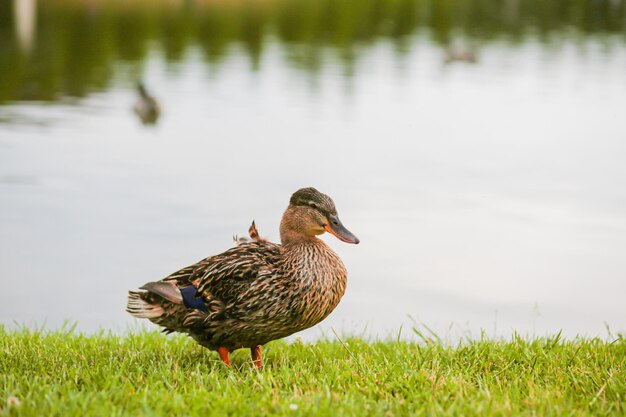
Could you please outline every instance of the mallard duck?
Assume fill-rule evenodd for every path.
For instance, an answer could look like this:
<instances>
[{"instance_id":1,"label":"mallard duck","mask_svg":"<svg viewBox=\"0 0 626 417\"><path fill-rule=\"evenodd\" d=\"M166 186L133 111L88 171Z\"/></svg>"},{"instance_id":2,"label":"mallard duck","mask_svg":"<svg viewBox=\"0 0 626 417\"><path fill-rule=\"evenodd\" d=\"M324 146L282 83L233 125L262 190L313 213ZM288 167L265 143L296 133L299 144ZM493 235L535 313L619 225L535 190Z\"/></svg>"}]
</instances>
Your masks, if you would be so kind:
<instances>
[{"instance_id":1,"label":"mallard duck","mask_svg":"<svg viewBox=\"0 0 626 417\"><path fill-rule=\"evenodd\" d=\"M155 124L159 118L161 110L158 101L151 95L150 95L142 82L138 82L137 89L139 97L133 108L136 113L144 124Z\"/></svg>"},{"instance_id":2,"label":"mallard duck","mask_svg":"<svg viewBox=\"0 0 626 417\"><path fill-rule=\"evenodd\" d=\"M445 55L444 62L447 64L455 62L476 63L478 59L477 55L475 51L470 49L464 50L458 50L450 48L445 51Z\"/></svg>"},{"instance_id":3,"label":"mallard duck","mask_svg":"<svg viewBox=\"0 0 626 417\"><path fill-rule=\"evenodd\" d=\"M315 325L328 316L338 304L346 288L347 272L340 258L317 236L329 232L344 242L358 244L360 240L344 227L339 219L333 199L313 188L303 188L293 194L281 220L280 231L281 245L261 239L244 242L220 254L208 257L161 280L143 285L139 291L129 291L127 310L133 316L147 319L163 327L165 333L178 332L187 333L201 345L217 352L224 363L230 366L229 353L239 348L250 348L253 362L260 369L262 362L261 351L264 344L287 336Z\"/></svg>"}]
</instances>

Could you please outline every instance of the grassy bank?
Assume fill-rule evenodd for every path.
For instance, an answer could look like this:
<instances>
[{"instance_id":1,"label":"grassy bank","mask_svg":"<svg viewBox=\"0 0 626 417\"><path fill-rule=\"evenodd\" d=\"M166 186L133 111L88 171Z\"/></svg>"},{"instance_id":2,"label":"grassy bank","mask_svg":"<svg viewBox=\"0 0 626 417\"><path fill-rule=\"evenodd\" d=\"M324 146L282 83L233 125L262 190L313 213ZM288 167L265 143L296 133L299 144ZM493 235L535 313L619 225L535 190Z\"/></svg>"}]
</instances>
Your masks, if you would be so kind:
<instances>
[{"instance_id":1,"label":"grassy bank","mask_svg":"<svg viewBox=\"0 0 626 417\"><path fill-rule=\"evenodd\" d=\"M593 339L562 340L558 338L527 340L515 337L507 341L481 340L450 347L428 339L419 344L399 341L368 342L357 339L338 341L320 341L312 344L275 342L265 347L266 364L260 373L252 367L246 351L238 351L233 358L234 367L230 370L220 363L215 353L204 350L185 337L166 337L157 333L143 332L122 337L105 334L91 335L58 332L10 331L0 328L0 415L47 416L145 416L168 415L209 416L309 415L332 416L438 415L497 416L501 415L578 416L626 415L626 339L623 335L612 341Z\"/></svg>"}]
</instances>

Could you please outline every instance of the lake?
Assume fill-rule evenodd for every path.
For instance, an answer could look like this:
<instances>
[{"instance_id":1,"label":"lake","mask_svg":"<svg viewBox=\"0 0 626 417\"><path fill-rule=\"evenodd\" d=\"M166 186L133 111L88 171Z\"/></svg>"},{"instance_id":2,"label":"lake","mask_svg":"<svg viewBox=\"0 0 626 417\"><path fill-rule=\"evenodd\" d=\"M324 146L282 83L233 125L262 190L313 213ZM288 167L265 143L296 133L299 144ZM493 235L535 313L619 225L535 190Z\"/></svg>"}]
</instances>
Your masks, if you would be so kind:
<instances>
[{"instance_id":1,"label":"lake","mask_svg":"<svg viewBox=\"0 0 626 417\"><path fill-rule=\"evenodd\" d=\"M555 334L601 336L626 330L626 1L467 0L463 2L408 0L133 1L129 2L74 0L43 2L17 0L0 4L0 323L55 328L69 320L85 331L135 329L139 322L124 312L127 291L233 246L233 234L245 235L253 218L263 236L278 242L278 224L292 192L310 185L333 197L344 224L362 240L360 245L347 245L328 235L323 238L342 257L350 274L347 292L338 308L323 324L300 335L306 339L336 333L382 337L411 336L413 326L452 341L464 337ZM143 124L132 111L140 79L161 103L162 115L155 124Z\"/></svg>"}]
</instances>

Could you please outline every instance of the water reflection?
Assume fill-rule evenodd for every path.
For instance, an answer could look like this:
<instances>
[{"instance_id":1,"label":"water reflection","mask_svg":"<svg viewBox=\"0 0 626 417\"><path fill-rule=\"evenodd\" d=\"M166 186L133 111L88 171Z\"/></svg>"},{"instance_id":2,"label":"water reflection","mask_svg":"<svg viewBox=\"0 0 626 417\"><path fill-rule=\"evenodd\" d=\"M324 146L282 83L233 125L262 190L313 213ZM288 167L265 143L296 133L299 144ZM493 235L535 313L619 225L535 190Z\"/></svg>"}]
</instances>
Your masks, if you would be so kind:
<instances>
[{"instance_id":1,"label":"water reflection","mask_svg":"<svg viewBox=\"0 0 626 417\"><path fill-rule=\"evenodd\" d=\"M228 1L76 1L39 2L37 10L35 0L0 2L0 103L15 100L53 100L65 95L81 97L89 92L105 89L115 74L115 62L131 62L135 77L139 76L151 45L157 41L169 63L181 62L192 47L200 46L209 68L219 66L235 46L241 46L248 58L251 71L259 70L267 39L277 39L284 48L286 62L315 76L327 60L342 62L345 75L353 74L362 49L382 40L394 42L397 56L405 55L412 48L411 36L427 33L445 52L442 59L450 61L474 61L478 52L454 50L454 41L460 38L468 40L471 45L483 45L498 40L504 40L515 46L528 37L537 37L545 42L569 36L624 34L625 26L625 0L587 0L567 1L519 0L493 1L471 0L460 2L445 0L285 0L232 2ZM35 14L38 20L35 32Z\"/></svg>"},{"instance_id":2,"label":"water reflection","mask_svg":"<svg viewBox=\"0 0 626 417\"><path fill-rule=\"evenodd\" d=\"M26 53L29 53L32 47L35 29L36 11L36 0L14 0L13 4L15 16L14 21L17 40L19 44L20 50Z\"/></svg>"}]
</instances>

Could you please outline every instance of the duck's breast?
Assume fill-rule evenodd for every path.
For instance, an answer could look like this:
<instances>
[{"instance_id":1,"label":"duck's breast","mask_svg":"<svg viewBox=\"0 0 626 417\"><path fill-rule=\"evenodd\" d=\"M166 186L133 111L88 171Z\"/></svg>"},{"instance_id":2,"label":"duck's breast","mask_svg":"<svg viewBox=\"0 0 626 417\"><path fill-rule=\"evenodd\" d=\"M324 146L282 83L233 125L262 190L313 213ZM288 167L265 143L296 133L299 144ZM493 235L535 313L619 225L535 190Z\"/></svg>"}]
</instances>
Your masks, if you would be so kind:
<instances>
[{"instance_id":1,"label":"duck's breast","mask_svg":"<svg viewBox=\"0 0 626 417\"><path fill-rule=\"evenodd\" d=\"M297 318L299 327L303 329L310 327L318 323L328 316L336 307L344 294L347 282L347 271L341 259L327 246L323 243L324 247L316 247L314 251L301 259L301 264L294 280L294 301L293 308Z\"/></svg>"}]
</instances>

